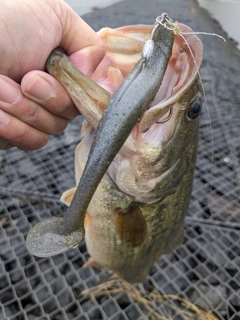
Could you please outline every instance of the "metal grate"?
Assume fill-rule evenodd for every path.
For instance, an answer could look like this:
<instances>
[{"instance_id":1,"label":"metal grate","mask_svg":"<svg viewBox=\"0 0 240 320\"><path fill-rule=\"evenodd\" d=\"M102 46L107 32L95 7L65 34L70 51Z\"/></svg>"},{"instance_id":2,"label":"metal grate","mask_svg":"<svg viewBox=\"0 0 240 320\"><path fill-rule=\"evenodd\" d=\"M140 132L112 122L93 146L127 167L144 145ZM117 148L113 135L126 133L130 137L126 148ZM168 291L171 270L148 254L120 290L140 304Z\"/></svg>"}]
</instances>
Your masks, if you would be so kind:
<instances>
[{"instance_id":1,"label":"metal grate","mask_svg":"<svg viewBox=\"0 0 240 320\"><path fill-rule=\"evenodd\" d=\"M26 152L14 149L0 154L1 163L0 200L0 319L18 320L27 319L67 319L152 319L147 310L123 292L116 294L107 293L101 297L88 299L85 297L78 299L79 292L92 287L106 274L102 271L93 269L80 269L88 257L84 243L66 253L50 258L35 258L26 250L25 239L30 227L43 218L60 215L67 208L59 202L60 193L74 185L74 175L73 160L75 147L79 140L81 118L74 119L63 134L53 137L45 148L34 152ZM240 320L240 240L239 163L240 159L239 128L240 114L236 107L220 108L215 92L218 88L214 80L214 74L209 76L209 65L203 68L203 82L208 102L208 109L205 108L201 118L199 149L195 175L195 181L191 204L187 216L184 243L172 254L161 257L150 270L150 274L144 286L149 291L153 287L163 295L169 294L179 296L207 311L211 310L218 319ZM168 316L170 311L162 304L154 306L159 315ZM183 317L172 311L170 319L187 319Z\"/></svg>"},{"instance_id":2,"label":"metal grate","mask_svg":"<svg viewBox=\"0 0 240 320\"><path fill-rule=\"evenodd\" d=\"M58 201L61 193L74 185L74 150L79 140L81 118L73 121L62 135L52 137L47 146L41 150L29 153L14 149L0 152L0 307L0 320L31 320L110 319L114 320L131 319L155 319L143 305L122 292L114 295L110 293L94 298L83 297L78 299L79 292L92 287L106 274L102 271L90 268L80 269L88 257L84 243L66 253L50 258L34 258L26 249L25 240L30 227L43 218L60 215L67 208ZM225 320L240 320L240 196L240 168L239 164L240 158L239 128L240 116L239 68L234 57L235 67L231 68L227 49L221 50L217 44L213 51L210 41L207 46L205 61L202 70L202 76L208 102L208 110L204 110L201 119L199 150L195 174L195 181L191 204L187 215L184 243L172 254L161 257L152 267L148 278L144 284L146 290L151 291L153 287L163 295L169 294L181 297L206 310L211 310L217 318ZM117 26L138 23L152 23L157 12L164 10L172 17L191 26L196 30L212 31L212 26L203 14L199 20L199 13L193 1L159 1L131 0L115 6L85 18L98 30L102 25ZM157 313L169 319L186 319L176 311L181 307L179 303L174 303L175 309L171 309L164 302L154 305ZM189 316L188 319L207 319L202 317Z\"/></svg>"}]
</instances>

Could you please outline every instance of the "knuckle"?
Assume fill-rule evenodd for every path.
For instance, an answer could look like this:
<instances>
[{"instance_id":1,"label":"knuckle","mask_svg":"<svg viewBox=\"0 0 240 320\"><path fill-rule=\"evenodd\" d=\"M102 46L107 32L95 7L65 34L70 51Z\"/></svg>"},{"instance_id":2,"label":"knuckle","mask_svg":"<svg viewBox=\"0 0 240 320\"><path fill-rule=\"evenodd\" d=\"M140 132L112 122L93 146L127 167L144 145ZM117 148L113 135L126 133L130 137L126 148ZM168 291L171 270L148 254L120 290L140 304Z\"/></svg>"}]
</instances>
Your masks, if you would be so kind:
<instances>
[{"instance_id":1,"label":"knuckle","mask_svg":"<svg viewBox=\"0 0 240 320\"><path fill-rule=\"evenodd\" d=\"M49 140L49 136L47 134L43 134L41 135L32 139L31 140L27 139L27 136L23 137L23 139L17 143L16 142L16 146L20 149L27 151L30 151L39 149L43 147L47 144Z\"/></svg>"},{"instance_id":2,"label":"knuckle","mask_svg":"<svg viewBox=\"0 0 240 320\"><path fill-rule=\"evenodd\" d=\"M54 132L51 134L58 134L64 131L68 124L68 121L65 119L61 119L61 120L57 122Z\"/></svg>"},{"instance_id":3,"label":"knuckle","mask_svg":"<svg viewBox=\"0 0 240 320\"><path fill-rule=\"evenodd\" d=\"M28 108L26 114L26 121L28 122L37 121L39 119L40 115L40 108L35 104L31 104Z\"/></svg>"},{"instance_id":4,"label":"knuckle","mask_svg":"<svg viewBox=\"0 0 240 320\"><path fill-rule=\"evenodd\" d=\"M14 140L15 140L16 145L18 145L24 143L24 142L29 140L29 138L30 130L28 126L24 126L24 129L23 130L19 130L17 135L16 135Z\"/></svg>"},{"instance_id":5,"label":"knuckle","mask_svg":"<svg viewBox=\"0 0 240 320\"><path fill-rule=\"evenodd\" d=\"M19 149L28 150L34 150L38 149L42 147L47 143L49 138L47 134L36 130L32 128L29 126L24 126L23 130L21 130L15 138L14 140L15 144Z\"/></svg>"},{"instance_id":6,"label":"knuckle","mask_svg":"<svg viewBox=\"0 0 240 320\"><path fill-rule=\"evenodd\" d=\"M30 151L32 150L36 150L39 149L43 147L47 144L49 140L49 136L48 135L44 135L44 137L43 137L34 143L35 144L30 145L26 148L24 149Z\"/></svg>"}]
</instances>

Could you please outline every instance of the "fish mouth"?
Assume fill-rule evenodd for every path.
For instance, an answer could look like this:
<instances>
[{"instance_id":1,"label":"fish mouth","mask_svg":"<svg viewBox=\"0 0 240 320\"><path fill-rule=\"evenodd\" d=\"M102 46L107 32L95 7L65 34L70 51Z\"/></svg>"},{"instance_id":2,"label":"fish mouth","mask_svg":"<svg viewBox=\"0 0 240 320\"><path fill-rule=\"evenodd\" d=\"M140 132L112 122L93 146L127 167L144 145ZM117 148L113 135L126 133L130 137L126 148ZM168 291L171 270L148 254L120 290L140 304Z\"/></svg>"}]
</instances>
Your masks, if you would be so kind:
<instances>
[{"instance_id":1,"label":"fish mouth","mask_svg":"<svg viewBox=\"0 0 240 320\"><path fill-rule=\"evenodd\" d=\"M162 122L171 116L174 112L174 107L181 99L185 93L192 85L198 76L198 71L202 61L203 49L201 41L193 34L180 34L175 36L174 43L172 52L172 56L169 61L163 80L162 84L149 109L144 114L141 120L140 127L140 132L146 132L155 122ZM183 33L192 33L193 31L185 25L179 24L179 26Z\"/></svg>"},{"instance_id":2,"label":"fish mouth","mask_svg":"<svg viewBox=\"0 0 240 320\"><path fill-rule=\"evenodd\" d=\"M174 36L174 42L172 51L172 55L169 61L161 86L154 99L142 116L140 120L139 130L143 133L147 131L157 121L161 122L167 119L171 113L171 109L181 98L188 89L193 83L198 75L198 71L202 62L203 50L202 44L200 40L188 26L178 23L181 33ZM98 32L107 45L107 50L106 55L102 62L92 76L91 78L110 92L114 92L121 81L131 69L139 56L145 41L149 38L152 26L137 25L114 29L104 28ZM121 36L121 43L125 40L127 44L119 48L117 42ZM118 79L111 74L117 70L121 75Z\"/></svg>"}]
</instances>

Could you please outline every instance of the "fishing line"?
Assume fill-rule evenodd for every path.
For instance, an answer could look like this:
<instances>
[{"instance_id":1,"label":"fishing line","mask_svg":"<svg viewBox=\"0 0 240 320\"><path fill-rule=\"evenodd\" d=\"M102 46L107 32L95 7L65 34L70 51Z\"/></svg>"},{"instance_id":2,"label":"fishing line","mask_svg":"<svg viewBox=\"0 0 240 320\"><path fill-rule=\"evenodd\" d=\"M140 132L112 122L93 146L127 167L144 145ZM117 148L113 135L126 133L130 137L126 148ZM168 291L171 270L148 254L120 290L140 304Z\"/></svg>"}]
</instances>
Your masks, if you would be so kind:
<instances>
[{"instance_id":1,"label":"fishing line","mask_svg":"<svg viewBox=\"0 0 240 320\"><path fill-rule=\"evenodd\" d=\"M206 35L215 36L226 42L226 39L222 36L214 33L200 32L182 32L181 28L179 26L177 21L173 22L169 21L169 25L170 25L174 33L175 34L180 36L188 47L190 54L192 58L198 75L202 90L203 95L203 99L206 104L207 113L209 121L209 126L211 134L211 164L213 164L214 159L213 142L213 133L211 119L210 115L209 106L207 99L205 90L203 86L203 82L198 69L197 64L190 46L187 41L187 39L182 35ZM212 170L213 170L212 166L211 167L211 175L213 174ZM212 185L211 183L211 189L209 190L212 190Z\"/></svg>"},{"instance_id":2,"label":"fishing line","mask_svg":"<svg viewBox=\"0 0 240 320\"><path fill-rule=\"evenodd\" d=\"M214 152L213 149L213 133L211 119L210 114L209 107L207 99L205 90L203 84L202 78L201 77L200 72L197 67L197 64L192 51L189 44L188 43L185 37L180 33L179 34L186 44L189 50L194 63L195 67L196 68L199 79L201 86L203 95L203 99L206 104L207 113L209 121L209 126L211 134L211 151L212 149L211 156L211 163L213 163ZM193 32L192 34L194 34Z\"/></svg>"},{"instance_id":3,"label":"fishing line","mask_svg":"<svg viewBox=\"0 0 240 320\"><path fill-rule=\"evenodd\" d=\"M215 36L221 39L225 42L227 42L225 38L222 36L214 33L200 32L181 32L181 34L188 35L192 35L190 34L195 35L206 35Z\"/></svg>"}]
</instances>

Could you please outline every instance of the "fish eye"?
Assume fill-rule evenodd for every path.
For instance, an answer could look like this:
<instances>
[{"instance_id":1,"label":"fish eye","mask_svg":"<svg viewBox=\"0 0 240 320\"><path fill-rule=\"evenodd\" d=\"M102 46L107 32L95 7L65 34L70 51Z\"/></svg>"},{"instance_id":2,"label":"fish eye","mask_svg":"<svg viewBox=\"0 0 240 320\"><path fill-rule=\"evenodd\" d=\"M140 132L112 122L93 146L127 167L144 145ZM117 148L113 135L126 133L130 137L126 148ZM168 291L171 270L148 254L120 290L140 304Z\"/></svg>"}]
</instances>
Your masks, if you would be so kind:
<instances>
[{"instance_id":1,"label":"fish eye","mask_svg":"<svg viewBox=\"0 0 240 320\"><path fill-rule=\"evenodd\" d=\"M187 115L187 119L189 120L193 120L195 119L200 115L202 107L199 99L196 100L192 103L190 104L189 109Z\"/></svg>"}]
</instances>

